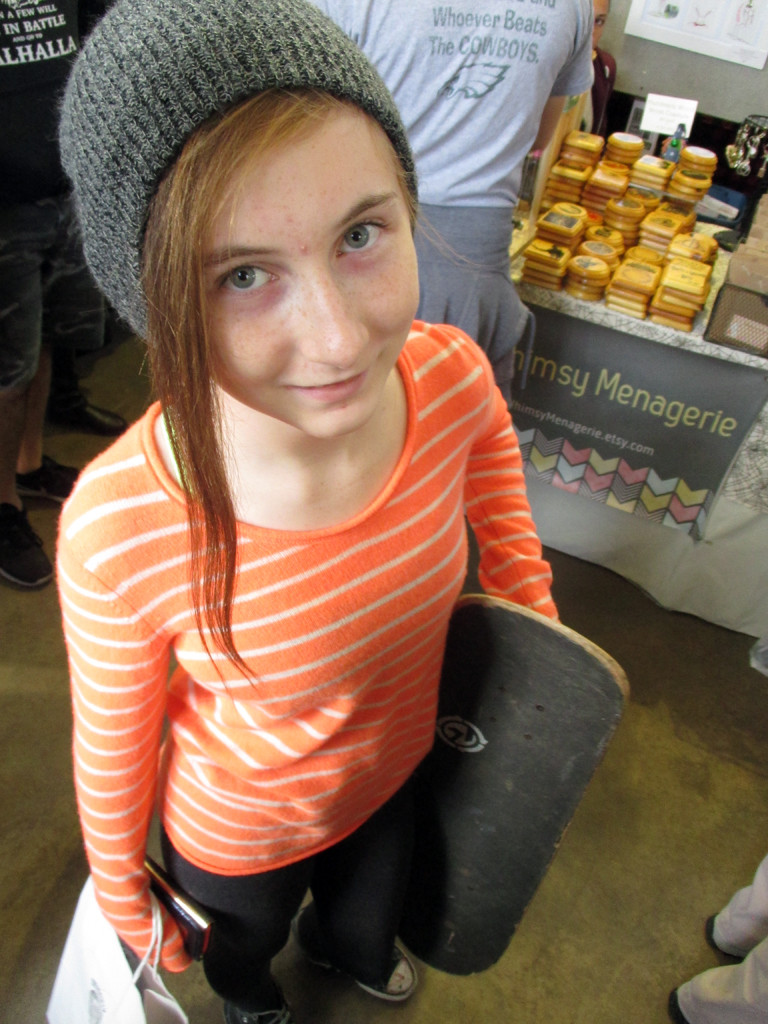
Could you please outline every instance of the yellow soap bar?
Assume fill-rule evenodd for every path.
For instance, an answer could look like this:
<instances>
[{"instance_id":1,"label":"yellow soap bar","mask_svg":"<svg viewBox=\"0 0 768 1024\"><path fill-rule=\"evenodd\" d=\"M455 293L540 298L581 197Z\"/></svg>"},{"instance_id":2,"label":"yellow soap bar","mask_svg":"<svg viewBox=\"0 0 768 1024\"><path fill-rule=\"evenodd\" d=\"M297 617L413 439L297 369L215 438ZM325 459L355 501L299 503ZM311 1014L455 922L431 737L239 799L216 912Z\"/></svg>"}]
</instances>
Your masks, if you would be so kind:
<instances>
[{"instance_id":1,"label":"yellow soap bar","mask_svg":"<svg viewBox=\"0 0 768 1024\"><path fill-rule=\"evenodd\" d=\"M612 283L618 286L640 292L646 295L652 294L658 286L662 275L662 268L656 264L646 263L631 259L627 259L617 269L614 274Z\"/></svg>"},{"instance_id":2,"label":"yellow soap bar","mask_svg":"<svg viewBox=\"0 0 768 1024\"><path fill-rule=\"evenodd\" d=\"M526 262L534 262L552 269L562 269L563 273L572 254L570 249L555 242L539 238L534 238L523 251L523 257Z\"/></svg>"},{"instance_id":3,"label":"yellow soap bar","mask_svg":"<svg viewBox=\"0 0 768 1024\"><path fill-rule=\"evenodd\" d=\"M567 134L564 140L564 145L577 149L585 150L591 154L598 154L603 151L604 141L603 137L595 134L573 130Z\"/></svg>"}]
</instances>

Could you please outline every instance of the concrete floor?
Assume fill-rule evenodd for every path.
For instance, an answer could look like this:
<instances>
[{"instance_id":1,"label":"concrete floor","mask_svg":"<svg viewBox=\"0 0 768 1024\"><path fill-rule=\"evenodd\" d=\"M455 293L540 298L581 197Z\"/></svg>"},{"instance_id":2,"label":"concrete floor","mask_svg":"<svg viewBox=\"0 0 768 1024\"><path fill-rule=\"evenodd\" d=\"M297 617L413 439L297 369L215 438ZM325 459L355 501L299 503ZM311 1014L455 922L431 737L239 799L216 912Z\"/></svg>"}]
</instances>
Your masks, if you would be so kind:
<instances>
[{"instance_id":1,"label":"concrete floor","mask_svg":"<svg viewBox=\"0 0 768 1024\"><path fill-rule=\"evenodd\" d=\"M562 620L603 647L624 666L633 694L622 722L553 863L503 959L487 973L459 979L423 968L420 987L411 1002L397 1008L378 1003L343 981L326 978L302 963L290 945L274 965L301 1024L356 1024L360 1022L516 1024L664 1024L669 989L718 961L703 939L702 922L750 879L768 843L768 680L748 666L749 638L658 607L634 586L600 568L550 550ZM0 740L3 752L0 786L3 796L0 893L3 935L0 969L0 1017L10 1022L42 1022L69 920L86 873L71 786L68 685L55 589L24 593L0 587ZM87 383L92 399L131 418L141 413L146 393L139 346L128 340L96 363ZM197 966L167 981L195 1024L221 1021L221 1008ZM81 465L104 445L99 438L51 430L46 449L62 461ZM53 552L57 509L31 501L30 518Z\"/></svg>"}]
</instances>

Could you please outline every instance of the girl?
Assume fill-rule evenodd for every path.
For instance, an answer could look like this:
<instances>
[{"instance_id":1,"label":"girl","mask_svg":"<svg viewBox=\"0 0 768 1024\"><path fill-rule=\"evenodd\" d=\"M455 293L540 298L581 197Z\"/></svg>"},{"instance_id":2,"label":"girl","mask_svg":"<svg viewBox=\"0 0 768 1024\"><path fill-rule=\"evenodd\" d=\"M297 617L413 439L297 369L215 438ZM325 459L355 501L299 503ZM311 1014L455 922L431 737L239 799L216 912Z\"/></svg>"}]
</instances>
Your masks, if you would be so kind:
<instances>
[{"instance_id":1,"label":"girl","mask_svg":"<svg viewBox=\"0 0 768 1024\"><path fill-rule=\"evenodd\" d=\"M158 401L119 441L84 471L61 519L58 572L74 704L76 788L88 856L101 908L126 943L142 955L152 933L148 879L143 865L150 819L158 810L166 869L212 914L216 926L203 966L231 1024L289 1024L294 1020L269 969L309 888L314 900L295 921L297 941L311 961L346 973L374 996L407 999L416 984L415 968L395 942L408 870L413 823L409 778L432 744L441 659L449 617L466 572L465 513L478 537L484 587L554 617L549 575L529 512L516 439L486 358L471 340L454 328L416 324L417 272L412 237L417 195L411 154L392 100L357 48L314 7L300 0L256 0L244 7L213 0L119 0L93 33L73 70L62 109L61 140L93 273L119 312L146 338ZM162 964L181 971L189 962L174 922L165 918Z\"/></svg>"}]
</instances>

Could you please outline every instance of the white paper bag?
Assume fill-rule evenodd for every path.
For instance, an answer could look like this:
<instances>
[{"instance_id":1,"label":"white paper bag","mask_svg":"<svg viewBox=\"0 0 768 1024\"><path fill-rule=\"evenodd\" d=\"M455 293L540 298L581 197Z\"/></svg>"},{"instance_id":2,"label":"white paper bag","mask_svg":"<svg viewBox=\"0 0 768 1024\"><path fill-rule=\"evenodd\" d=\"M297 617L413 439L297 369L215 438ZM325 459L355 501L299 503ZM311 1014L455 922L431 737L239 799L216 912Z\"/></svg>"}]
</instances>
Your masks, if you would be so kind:
<instances>
[{"instance_id":1,"label":"white paper bag","mask_svg":"<svg viewBox=\"0 0 768 1024\"><path fill-rule=\"evenodd\" d=\"M162 922L159 908L153 898L153 939L152 948L134 973L129 965L117 935L102 913L96 899L90 876L81 893L63 952L46 1014L47 1024L188 1024L188 1019L163 983L156 968L149 962L153 954L157 959L162 941Z\"/></svg>"}]
</instances>

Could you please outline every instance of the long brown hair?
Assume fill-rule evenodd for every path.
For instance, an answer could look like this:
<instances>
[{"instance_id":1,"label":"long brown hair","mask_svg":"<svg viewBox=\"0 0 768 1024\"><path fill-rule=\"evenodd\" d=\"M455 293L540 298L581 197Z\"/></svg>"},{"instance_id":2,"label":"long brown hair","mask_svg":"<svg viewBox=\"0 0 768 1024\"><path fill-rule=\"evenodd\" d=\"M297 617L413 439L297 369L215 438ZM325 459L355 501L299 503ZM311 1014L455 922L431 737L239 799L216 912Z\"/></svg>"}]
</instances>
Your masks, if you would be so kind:
<instances>
[{"instance_id":1,"label":"long brown hair","mask_svg":"<svg viewBox=\"0 0 768 1024\"><path fill-rule=\"evenodd\" d=\"M188 140L175 163L161 182L149 208L143 253L143 284L148 306L147 335L150 363L156 396L161 401L188 508L191 590L197 628L210 653L204 630L208 627L216 647L245 672L249 670L237 650L232 633L232 609L237 577L237 524L222 451L223 439L215 376L215 355L208 325L204 281L204 248L214 220L235 186L261 156L305 135L333 113L351 105L324 92L308 91L266 91L202 125ZM414 226L416 210L405 172L392 148L392 157Z\"/></svg>"}]
</instances>

